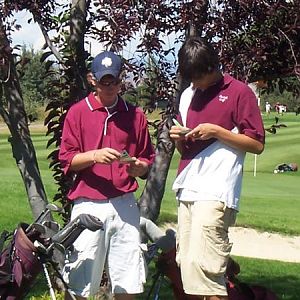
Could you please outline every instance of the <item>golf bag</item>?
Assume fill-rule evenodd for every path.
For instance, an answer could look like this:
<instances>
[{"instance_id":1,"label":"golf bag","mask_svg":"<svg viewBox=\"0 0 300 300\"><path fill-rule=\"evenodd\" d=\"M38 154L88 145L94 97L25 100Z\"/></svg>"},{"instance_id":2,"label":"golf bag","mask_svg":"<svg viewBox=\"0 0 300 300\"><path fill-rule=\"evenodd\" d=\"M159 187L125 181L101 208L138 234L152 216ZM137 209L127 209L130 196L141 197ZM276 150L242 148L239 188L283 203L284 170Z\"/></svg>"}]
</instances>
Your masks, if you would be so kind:
<instances>
[{"instance_id":1,"label":"golf bag","mask_svg":"<svg viewBox=\"0 0 300 300\"><path fill-rule=\"evenodd\" d=\"M239 264L230 257L227 265L226 272L225 276L227 281L227 288L228 296L230 300L278 300L277 296L270 290L265 287L258 285L249 285L239 280L237 276L240 272L240 268Z\"/></svg>"},{"instance_id":2,"label":"golf bag","mask_svg":"<svg viewBox=\"0 0 300 300\"><path fill-rule=\"evenodd\" d=\"M225 275L227 283L227 291L229 300L278 300L277 296L270 290L265 287L258 285L249 285L239 280L236 276L240 272L240 268L238 264L230 257ZM168 252L160 254L156 263L156 266L160 272L169 278L173 291L174 296L176 300L189 300L198 299L198 297L196 296L185 294L182 283L181 279L180 270L175 260L176 253L174 249Z\"/></svg>"},{"instance_id":3,"label":"golf bag","mask_svg":"<svg viewBox=\"0 0 300 300\"><path fill-rule=\"evenodd\" d=\"M156 281L160 278L164 276L168 278L170 282L173 291L174 299L179 300L189 300L198 299L198 297L193 295L189 295L184 292L183 286L181 278L181 273L176 261L175 232L167 230L165 234L152 222L144 218L141 218L141 227L152 242L154 242L155 247L150 247L150 249L160 249L161 252L156 251L157 256L156 263L156 273L153 277L154 281L146 300L150 299L151 293L155 288ZM237 276L240 272L240 268L239 264L229 257L225 275L227 291L229 300L278 300L277 296L270 290L265 287L258 285L249 285L239 280ZM154 256L152 253L148 259L148 264Z\"/></svg>"},{"instance_id":4,"label":"golf bag","mask_svg":"<svg viewBox=\"0 0 300 300\"><path fill-rule=\"evenodd\" d=\"M174 247L173 249L165 253L161 253L158 257L156 264L157 269L165 276L169 278L175 299L178 300L189 300L198 299L199 297L197 296L189 295L184 292L181 276L180 270L177 264L175 259L176 255L176 250Z\"/></svg>"},{"instance_id":5,"label":"golf bag","mask_svg":"<svg viewBox=\"0 0 300 300\"><path fill-rule=\"evenodd\" d=\"M43 224L47 224L47 222L29 225L22 222L15 231L11 235L7 232L3 232L1 236L2 241L0 261L0 300L16 300L23 299L30 290L38 274L44 269L45 272L46 261L54 265L53 256L54 248L63 251L70 247L79 235L85 228L94 231L103 228L103 224L98 218L86 214L82 214L66 225L63 229L56 232L50 237L47 236L46 231ZM5 240L7 245L2 252L2 250ZM54 270L59 270L55 266Z\"/></svg>"},{"instance_id":6,"label":"golf bag","mask_svg":"<svg viewBox=\"0 0 300 300\"><path fill-rule=\"evenodd\" d=\"M179 300L190 300L197 299L198 297L190 295L185 294L183 288L180 271L175 259L176 253L176 234L174 230L168 229L165 233L154 223L151 220L141 217L140 224L141 229L144 233L150 240L153 244L148 247L148 252L145 256L147 264L156 256L156 274L152 277L154 278L153 283L147 296L145 300L149 300L153 291L156 289L157 282L165 276L168 278L173 291L174 299ZM161 250L159 254L159 250Z\"/></svg>"},{"instance_id":7,"label":"golf bag","mask_svg":"<svg viewBox=\"0 0 300 300\"><path fill-rule=\"evenodd\" d=\"M5 299L9 300L18 299L22 299L22 295L27 294L31 287L31 285L36 277L42 269L42 266L39 260L36 249L33 244L33 239L40 238L37 234L32 232L27 235L25 231L28 225L24 223L21 223L13 234L12 238L8 245L1 254L0 261L0 299Z\"/></svg>"}]
</instances>

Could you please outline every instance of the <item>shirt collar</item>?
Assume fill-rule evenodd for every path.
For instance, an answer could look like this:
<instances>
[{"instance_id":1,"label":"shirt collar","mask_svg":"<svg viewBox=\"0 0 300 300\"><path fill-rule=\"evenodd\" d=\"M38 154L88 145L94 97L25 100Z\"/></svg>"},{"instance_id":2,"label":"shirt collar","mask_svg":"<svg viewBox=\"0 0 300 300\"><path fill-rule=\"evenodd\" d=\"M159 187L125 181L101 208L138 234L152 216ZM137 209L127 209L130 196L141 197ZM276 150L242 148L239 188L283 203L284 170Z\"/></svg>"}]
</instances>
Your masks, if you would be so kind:
<instances>
[{"instance_id":1,"label":"shirt collar","mask_svg":"<svg viewBox=\"0 0 300 300\"><path fill-rule=\"evenodd\" d=\"M222 78L214 84L210 86L205 90L203 91L199 88L196 89L197 92L206 93L212 91L210 90L215 90L216 87L220 88L218 89L223 89L227 87L232 81L234 78L227 73L223 74ZM190 87L193 91L194 90L193 85L191 82Z\"/></svg>"},{"instance_id":2,"label":"shirt collar","mask_svg":"<svg viewBox=\"0 0 300 300\"><path fill-rule=\"evenodd\" d=\"M232 82L234 78L227 73L226 72L223 76L221 87L223 88L227 86Z\"/></svg>"},{"instance_id":3,"label":"shirt collar","mask_svg":"<svg viewBox=\"0 0 300 300\"><path fill-rule=\"evenodd\" d=\"M95 95L92 93L90 93L85 99L87 104L91 111L99 110L104 109L105 111L105 108L101 102L97 101ZM128 106L124 99L122 97L118 96L118 102L116 105L115 110L118 111L128 111Z\"/></svg>"},{"instance_id":4,"label":"shirt collar","mask_svg":"<svg viewBox=\"0 0 300 300\"><path fill-rule=\"evenodd\" d=\"M233 78L234 77L231 77L228 73L224 73L226 74L223 74L222 78L213 85L209 87L206 91L216 90L215 89L216 87L220 89L221 90L225 88L232 82Z\"/></svg>"}]
</instances>

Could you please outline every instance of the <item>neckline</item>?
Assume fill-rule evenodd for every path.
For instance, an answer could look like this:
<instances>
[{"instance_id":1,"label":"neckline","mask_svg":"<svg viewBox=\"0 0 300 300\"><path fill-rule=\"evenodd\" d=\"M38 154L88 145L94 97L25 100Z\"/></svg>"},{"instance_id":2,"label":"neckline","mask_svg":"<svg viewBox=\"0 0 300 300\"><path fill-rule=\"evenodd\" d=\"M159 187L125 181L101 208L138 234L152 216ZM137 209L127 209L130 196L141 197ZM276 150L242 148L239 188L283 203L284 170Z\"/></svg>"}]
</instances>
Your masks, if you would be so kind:
<instances>
[{"instance_id":1,"label":"neckline","mask_svg":"<svg viewBox=\"0 0 300 300\"><path fill-rule=\"evenodd\" d=\"M118 102L118 97L117 95L115 101L112 105L108 106L104 106L109 110L115 108Z\"/></svg>"}]
</instances>

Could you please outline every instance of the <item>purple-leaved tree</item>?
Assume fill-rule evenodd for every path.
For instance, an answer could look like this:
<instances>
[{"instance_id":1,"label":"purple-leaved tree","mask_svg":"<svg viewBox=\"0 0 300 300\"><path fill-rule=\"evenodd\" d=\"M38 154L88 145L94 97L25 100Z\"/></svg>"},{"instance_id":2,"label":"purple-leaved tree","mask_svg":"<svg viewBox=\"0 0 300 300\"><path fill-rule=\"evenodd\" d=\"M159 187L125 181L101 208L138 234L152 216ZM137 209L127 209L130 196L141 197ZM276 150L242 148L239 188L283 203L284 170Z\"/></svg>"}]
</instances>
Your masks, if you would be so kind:
<instances>
[{"instance_id":1,"label":"purple-leaved tree","mask_svg":"<svg viewBox=\"0 0 300 300\"><path fill-rule=\"evenodd\" d=\"M12 0L1 2L0 7L0 114L10 130L12 151L24 182L33 214L39 214L48 201L45 193L28 127L27 117L15 65L18 61L15 49L10 40L10 35L13 30L22 30L12 18L17 11L26 10L31 13L32 21L38 24L45 39L43 60L47 61L46 66L51 82L49 89L52 100L47 106L48 115L45 120L48 130L49 139L48 146L53 144L57 147L49 156L54 178L59 185L58 192L52 201L60 201L66 206L66 194L70 180L63 175L57 158L63 120L68 107L88 93L88 88L85 76L90 60L90 55L85 46L87 39L96 41L108 49L113 49L122 54L131 42L136 45L136 50L127 56L126 66L135 85L144 87L146 103L144 109L146 113L152 110L157 103L164 104L160 122L152 124L156 127L156 158L139 201L142 215L155 221L159 214L169 167L174 150L174 145L170 140L168 134L172 116L176 113L180 92L189 83L180 81L176 73L176 50L188 35L201 35L213 42L219 51L223 70L247 82L262 80L268 81L269 91L278 85L281 91L286 90L293 91L299 98L300 52L300 0L266 0L262 1L238 0L211 1L205 0L192 1L136 0L77 0L70 1L38 0ZM138 89L127 87L133 94ZM63 217L67 220L69 216L66 213Z\"/></svg>"}]
</instances>

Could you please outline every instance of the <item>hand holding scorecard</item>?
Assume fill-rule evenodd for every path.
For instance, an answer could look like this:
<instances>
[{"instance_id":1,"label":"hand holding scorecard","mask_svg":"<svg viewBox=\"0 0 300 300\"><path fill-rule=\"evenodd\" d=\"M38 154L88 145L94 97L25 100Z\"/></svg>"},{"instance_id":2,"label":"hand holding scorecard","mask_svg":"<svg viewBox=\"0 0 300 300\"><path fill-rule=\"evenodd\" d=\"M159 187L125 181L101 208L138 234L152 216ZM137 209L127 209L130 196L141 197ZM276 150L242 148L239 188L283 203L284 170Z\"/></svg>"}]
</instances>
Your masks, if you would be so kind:
<instances>
[{"instance_id":1,"label":"hand holding scorecard","mask_svg":"<svg viewBox=\"0 0 300 300\"><path fill-rule=\"evenodd\" d=\"M184 135L190 132L191 130L192 129L183 126L175 119L173 117L172 121L173 120L174 125L181 128L181 132L178 134L183 135Z\"/></svg>"},{"instance_id":2,"label":"hand holding scorecard","mask_svg":"<svg viewBox=\"0 0 300 300\"><path fill-rule=\"evenodd\" d=\"M121 156L119 160L119 161L123 163L127 163L136 161L136 158L132 158L128 153L126 150L123 150L121 154Z\"/></svg>"}]
</instances>

